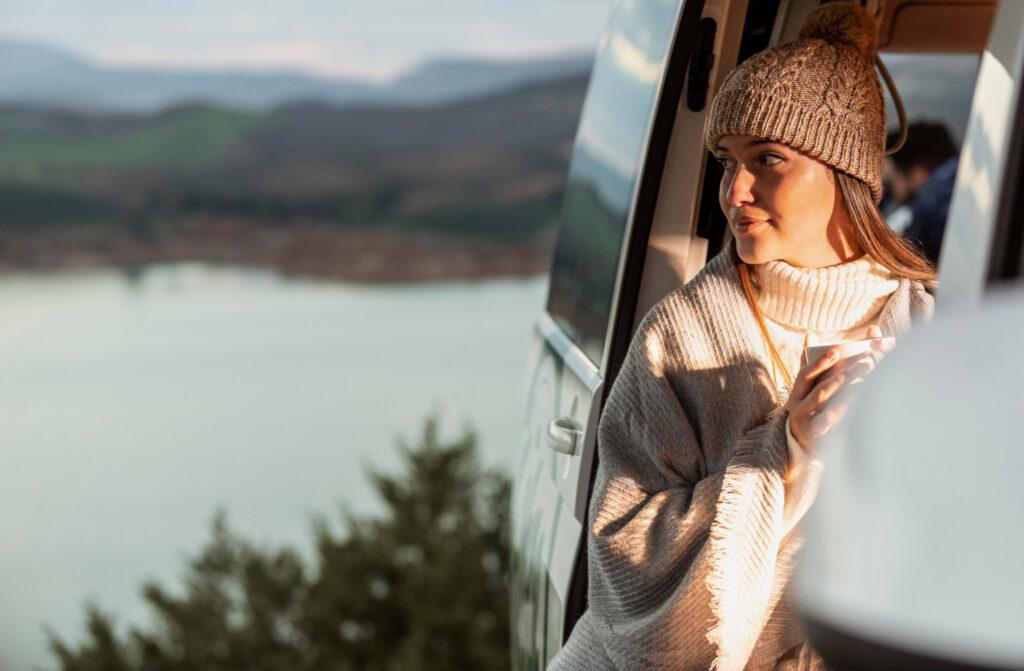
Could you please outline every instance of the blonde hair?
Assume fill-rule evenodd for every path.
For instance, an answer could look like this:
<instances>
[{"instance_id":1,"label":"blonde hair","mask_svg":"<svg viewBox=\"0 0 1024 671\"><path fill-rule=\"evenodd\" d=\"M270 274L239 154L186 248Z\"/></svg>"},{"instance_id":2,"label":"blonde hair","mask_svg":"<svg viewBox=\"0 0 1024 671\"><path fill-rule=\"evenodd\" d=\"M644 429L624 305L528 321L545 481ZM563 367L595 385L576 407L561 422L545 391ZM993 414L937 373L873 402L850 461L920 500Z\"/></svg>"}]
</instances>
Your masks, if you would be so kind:
<instances>
[{"instance_id":1,"label":"blonde hair","mask_svg":"<svg viewBox=\"0 0 1024 671\"><path fill-rule=\"evenodd\" d=\"M890 229L876 206L869 186L860 180L840 171L835 172L845 208L850 219L855 237L862 249L881 265L898 277L920 282L926 286L934 288L937 284L937 274L930 262ZM756 268L752 276L749 266L739 258L735 244L731 244L732 257L738 271L743 289L769 351L769 357L774 369L780 371L787 388L792 389L794 378L786 366L769 335L764 316L756 299Z\"/></svg>"}]
</instances>

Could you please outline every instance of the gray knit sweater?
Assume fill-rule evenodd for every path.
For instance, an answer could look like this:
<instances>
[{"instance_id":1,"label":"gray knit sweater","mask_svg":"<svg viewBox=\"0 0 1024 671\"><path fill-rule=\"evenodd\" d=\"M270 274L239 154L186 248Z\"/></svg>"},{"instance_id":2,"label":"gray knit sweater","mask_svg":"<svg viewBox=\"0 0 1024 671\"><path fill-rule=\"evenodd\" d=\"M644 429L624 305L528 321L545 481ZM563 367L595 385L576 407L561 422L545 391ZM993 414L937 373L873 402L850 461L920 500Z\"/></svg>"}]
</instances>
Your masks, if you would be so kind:
<instances>
[{"instance_id":1,"label":"gray knit sweater","mask_svg":"<svg viewBox=\"0 0 1024 671\"><path fill-rule=\"evenodd\" d=\"M548 668L555 671L591 671L607 669L824 669L821 660L807 644L784 594L801 538L786 518L794 513L786 503L787 444L786 413L774 384L762 337L727 250L711 261L694 280L672 293L649 312L638 329L606 403L598 430L599 463L588 519L589 608L576 625L570 639ZM901 278L897 290L887 298L877 321L886 335L900 336L931 314L932 300L920 284Z\"/></svg>"}]
</instances>

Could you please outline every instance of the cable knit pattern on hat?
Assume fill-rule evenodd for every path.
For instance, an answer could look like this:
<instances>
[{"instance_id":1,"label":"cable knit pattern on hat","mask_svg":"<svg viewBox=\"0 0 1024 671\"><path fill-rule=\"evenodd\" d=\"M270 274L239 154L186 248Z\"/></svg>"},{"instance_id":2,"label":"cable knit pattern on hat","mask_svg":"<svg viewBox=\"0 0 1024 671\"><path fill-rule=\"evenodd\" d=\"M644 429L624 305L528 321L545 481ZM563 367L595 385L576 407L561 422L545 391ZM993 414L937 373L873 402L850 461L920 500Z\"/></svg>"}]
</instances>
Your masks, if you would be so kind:
<instances>
[{"instance_id":1,"label":"cable knit pattern on hat","mask_svg":"<svg viewBox=\"0 0 1024 671\"><path fill-rule=\"evenodd\" d=\"M820 7L807 20L797 41L765 50L753 56L730 73L715 96L706 122L705 143L712 152L719 138L732 134L749 135L786 144L868 184L877 203L882 193L881 173L886 137L886 114L881 84L874 68L877 28L873 18L856 4L836 2Z\"/></svg>"}]
</instances>

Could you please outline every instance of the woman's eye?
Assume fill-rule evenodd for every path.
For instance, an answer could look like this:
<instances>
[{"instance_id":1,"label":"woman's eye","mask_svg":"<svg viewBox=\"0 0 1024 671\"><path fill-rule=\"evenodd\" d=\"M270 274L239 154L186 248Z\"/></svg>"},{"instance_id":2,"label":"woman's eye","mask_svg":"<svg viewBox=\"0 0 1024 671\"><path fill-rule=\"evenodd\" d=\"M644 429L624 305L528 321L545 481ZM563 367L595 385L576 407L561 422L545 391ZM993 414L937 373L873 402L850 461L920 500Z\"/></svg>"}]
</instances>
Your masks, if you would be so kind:
<instances>
[{"instance_id":1,"label":"woman's eye","mask_svg":"<svg viewBox=\"0 0 1024 671\"><path fill-rule=\"evenodd\" d=\"M766 153L761 156L762 163L767 166L772 166L782 162L784 160L783 157L777 154L770 153Z\"/></svg>"},{"instance_id":2,"label":"woman's eye","mask_svg":"<svg viewBox=\"0 0 1024 671\"><path fill-rule=\"evenodd\" d=\"M726 157L722 156L718 156L714 158L724 170L729 170L733 166L733 162L731 158Z\"/></svg>"}]
</instances>

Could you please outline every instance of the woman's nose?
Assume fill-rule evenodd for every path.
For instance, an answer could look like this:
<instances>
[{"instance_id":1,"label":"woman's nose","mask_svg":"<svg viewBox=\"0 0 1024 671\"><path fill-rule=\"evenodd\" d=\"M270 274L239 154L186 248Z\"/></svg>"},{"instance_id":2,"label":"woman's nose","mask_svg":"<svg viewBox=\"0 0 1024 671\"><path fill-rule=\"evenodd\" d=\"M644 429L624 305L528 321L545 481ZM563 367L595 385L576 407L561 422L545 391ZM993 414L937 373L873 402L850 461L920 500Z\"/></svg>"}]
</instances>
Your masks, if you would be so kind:
<instances>
[{"instance_id":1,"label":"woman's nose","mask_svg":"<svg viewBox=\"0 0 1024 671\"><path fill-rule=\"evenodd\" d=\"M733 174L727 193L727 197L730 204L735 207L739 207L745 204L752 203L754 199L752 191L754 183L754 175L741 165L736 168Z\"/></svg>"}]
</instances>

